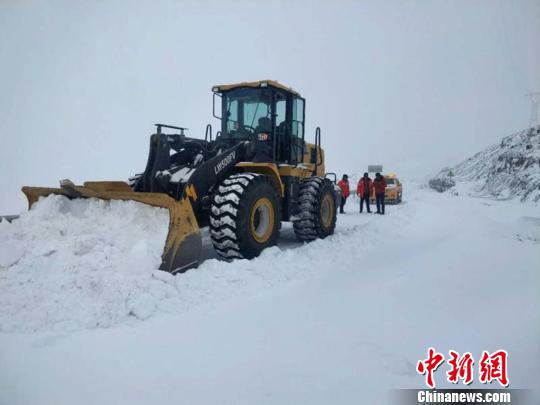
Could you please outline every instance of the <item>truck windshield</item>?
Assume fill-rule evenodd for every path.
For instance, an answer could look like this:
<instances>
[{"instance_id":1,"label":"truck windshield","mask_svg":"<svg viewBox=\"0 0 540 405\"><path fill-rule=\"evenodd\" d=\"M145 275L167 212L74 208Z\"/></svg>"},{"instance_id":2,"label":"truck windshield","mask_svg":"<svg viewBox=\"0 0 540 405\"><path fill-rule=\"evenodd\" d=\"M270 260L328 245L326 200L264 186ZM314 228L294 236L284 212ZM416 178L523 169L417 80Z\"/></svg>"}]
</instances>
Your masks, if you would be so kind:
<instances>
[{"instance_id":1,"label":"truck windshield","mask_svg":"<svg viewBox=\"0 0 540 405\"><path fill-rule=\"evenodd\" d=\"M271 101L270 92L266 90L256 89L240 89L228 92L224 94L223 99L225 111L224 116L225 124L223 129L224 135L229 138L246 138L255 133L269 133L271 130Z\"/></svg>"}]
</instances>

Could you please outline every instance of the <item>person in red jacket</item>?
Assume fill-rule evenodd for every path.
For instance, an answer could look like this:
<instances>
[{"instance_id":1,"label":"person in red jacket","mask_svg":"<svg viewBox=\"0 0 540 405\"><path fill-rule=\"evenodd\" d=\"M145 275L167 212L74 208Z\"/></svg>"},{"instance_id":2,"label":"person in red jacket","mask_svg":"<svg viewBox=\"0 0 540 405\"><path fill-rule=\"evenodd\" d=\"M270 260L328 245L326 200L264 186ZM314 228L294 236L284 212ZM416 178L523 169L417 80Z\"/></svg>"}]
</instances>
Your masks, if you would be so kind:
<instances>
[{"instance_id":1,"label":"person in red jacket","mask_svg":"<svg viewBox=\"0 0 540 405\"><path fill-rule=\"evenodd\" d=\"M363 176L358 182L357 187L357 195L360 199L360 213L364 212L363 211L363 207L364 201L366 204L367 212L371 214L370 205L370 195L373 191L373 183L366 171Z\"/></svg>"},{"instance_id":2,"label":"person in red jacket","mask_svg":"<svg viewBox=\"0 0 540 405\"><path fill-rule=\"evenodd\" d=\"M384 215L385 213L385 191L387 184L384 178L380 173L376 173L375 181L373 181L373 185L375 192L376 199L377 213Z\"/></svg>"},{"instance_id":3,"label":"person in red jacket","mask_svg":"<svg viewBox=\"0 0 540 405\"><path fill-rule=\"evenodd\" d=\"M338 182L338 186L340 187L342 194L341 202L340 207L340 213L344 214L344 208L346 201L350 194L350 191L348 179L348 175L344 174L342 178L343 179Z\"/></svg>"}]
</instances>

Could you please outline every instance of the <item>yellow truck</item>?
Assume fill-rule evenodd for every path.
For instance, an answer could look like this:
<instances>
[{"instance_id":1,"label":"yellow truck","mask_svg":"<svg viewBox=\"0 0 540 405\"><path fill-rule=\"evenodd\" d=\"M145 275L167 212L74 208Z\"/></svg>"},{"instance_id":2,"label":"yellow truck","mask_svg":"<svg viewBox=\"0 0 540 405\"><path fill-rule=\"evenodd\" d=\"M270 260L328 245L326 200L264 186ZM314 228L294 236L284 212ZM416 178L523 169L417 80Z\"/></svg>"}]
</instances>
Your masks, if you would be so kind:
<instances>
[{"instance_id":1,"label":"yellow truck","mask_svg":"<svg viewBox=\"0 0 540 405\"><path fill-rule=\"evenodd\" d=\"M399 180L395 174L387 174L382 176L386 179L387 187L385 193L385 203L398 204L402 202L402 195L403 189L402 184ZM373 191L370 198L371 203L375 203L375 195Z\"/></svg>"}]
</instances>

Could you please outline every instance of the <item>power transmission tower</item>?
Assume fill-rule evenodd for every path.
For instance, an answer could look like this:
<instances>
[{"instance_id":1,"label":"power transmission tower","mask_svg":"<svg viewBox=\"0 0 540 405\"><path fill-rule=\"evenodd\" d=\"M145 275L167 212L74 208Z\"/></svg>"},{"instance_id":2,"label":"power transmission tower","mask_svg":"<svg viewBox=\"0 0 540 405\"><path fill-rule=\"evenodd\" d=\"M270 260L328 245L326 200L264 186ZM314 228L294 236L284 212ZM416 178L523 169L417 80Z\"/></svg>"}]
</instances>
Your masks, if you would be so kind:
<instances>
[{"instance_id":1,"label":"power transmission tower","mask_svg":"<svg viewBox=\"0 0 540 405\"><path fill-rule=\"evenodd\" d=\"M530 92L525 95L530 98L531 102L531 112L530 119L529 128L533 128L537 126L538 124L538 113L540 105L540 92Z\"/></svg>"}]
</instances>

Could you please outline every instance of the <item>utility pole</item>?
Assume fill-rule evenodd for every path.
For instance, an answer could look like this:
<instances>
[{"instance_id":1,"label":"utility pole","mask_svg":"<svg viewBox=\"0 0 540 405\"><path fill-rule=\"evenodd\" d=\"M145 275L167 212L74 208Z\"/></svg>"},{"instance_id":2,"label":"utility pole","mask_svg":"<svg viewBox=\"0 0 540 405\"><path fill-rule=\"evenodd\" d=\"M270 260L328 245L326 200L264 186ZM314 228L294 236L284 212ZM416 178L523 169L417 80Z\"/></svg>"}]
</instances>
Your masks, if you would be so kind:
<instances>
[{"instance_id":1,"label":"utility pole","mask_svg":"<svg viewBox=\"0 0 540 405\"><path fill-rule=\"evenodd\" d=\"M530 119L529 128L533 128L537 126L539 122L538 121L538 113L540 105L540 92L530 92L525 95L530 98L531 102L531 112Z\"/></svg>"}]
</instances>

